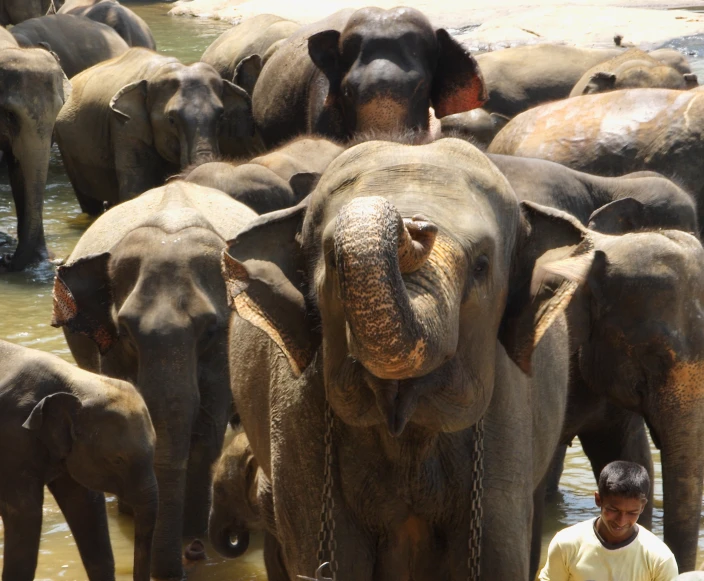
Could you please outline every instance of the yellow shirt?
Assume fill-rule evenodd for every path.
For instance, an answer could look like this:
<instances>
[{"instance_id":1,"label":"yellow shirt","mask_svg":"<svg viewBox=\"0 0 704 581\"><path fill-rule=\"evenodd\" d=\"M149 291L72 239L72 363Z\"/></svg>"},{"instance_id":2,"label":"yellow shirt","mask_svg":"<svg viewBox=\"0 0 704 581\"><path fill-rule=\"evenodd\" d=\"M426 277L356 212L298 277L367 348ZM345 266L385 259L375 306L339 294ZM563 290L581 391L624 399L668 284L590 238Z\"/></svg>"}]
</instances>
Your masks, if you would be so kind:
<instances>
[{"instance_id":1,"label":"yellow shirt","mask_svg":"<svg viewBox=\"0 0 704 581\"><path fill-rule=\"evenodd\" d=\"M672 581L678 576L678 569L674 556L668 547L647 529L640 527L634 540L624 547L613 549L605 548L595 533L594 528L595 519L590 519L567 528L557 533L550 543L547 562L539 577L539 581Z\"/></svg>"}]
</instances>

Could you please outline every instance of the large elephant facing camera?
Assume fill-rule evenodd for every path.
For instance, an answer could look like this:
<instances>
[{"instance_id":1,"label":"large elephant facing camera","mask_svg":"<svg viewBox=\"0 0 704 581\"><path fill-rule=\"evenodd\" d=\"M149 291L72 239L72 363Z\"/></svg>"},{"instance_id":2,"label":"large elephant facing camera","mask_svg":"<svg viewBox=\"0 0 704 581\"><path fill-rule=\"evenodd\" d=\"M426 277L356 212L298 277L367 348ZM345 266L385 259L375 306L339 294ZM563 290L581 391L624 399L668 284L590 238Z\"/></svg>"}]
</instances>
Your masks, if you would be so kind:
<instances>
[{"instance_id":1,"label":"large elephant facing camera","mask_svg":"<svg viewBox=\"0 0 704 581\"><path fill-rule=\"evenodd\" d=\"M109 210L97 219L83 235L65 265L58 269L54 296L64 297L59 319L74 357L81 367L113 377L130 380L143 395L156 430L155 471L159 487L159 509L154 538L152 574L155 578L182 578L181 543L183 535L203 535L207 530L212 465L218 458L232 410L227 355L227 330L229 315L225 287L220 272L220 255L227 241L257 214L221 192L177 180Z\"/></svg>"},{"instance_id":2,"label":"large elephant facing camera","mask_svg":"<svg viewBox=\"0 0 704 581\"><path fill-rule=\"evenodd\" d=\"M89 69L73 78L74 91L57 119L56 126L57 139L66 169L83 211L92 214L102 213L104 200L113 205L129 199L151 188L162 185L167 178L189 165L210 161L220 154L220 140L253 134L250 97L243 89L221 78L211 66L201 62L187 66L174 59L143 48L132 48L121 56Z\"/></svg>"},{"instance_id":3,"label":"large elephant facing camera","mask_svg":"<svg viewBox=\"0 0 704 581\"><path fill-rule=\"evenodd\" d=\"M593 259L584 228L565 213L533 205L520 205L506 179L478 149L458 139L444 139L422 147L372 141L348 149L329 165L312 195L299 206L261 216L234 239L222 261L234 311L230 328L230 359L233 396L252 449L265 476L271 481L281 564L291 579L316 571L326 452L324 435L329 428L338 579L466 581L473 523L482 527L481 580L528 580L533 491L547 469L562 426L568 371L567 329L562 313ZM480 485L474 463L475 425L484 417L483 522L473 517L472 488ZM554 294L541 291L540 272L557 272L565 281ZM548 249L577 246L555 262L542 256ZM334 417L332 428L326 421L326 395Z\"/></svg>"},{"instance_id":4,"label":"large elephant facing camera","mask_svg":"<svg viewBox=\"0 0 704 581\"><path fill-rule=\"evenodd\" d=\"M429 123L429 106L433 106L437 118L480 107L485 98L484 86L475 59L443 29L434 30L423 14L412 8L399 7L387 11L379 8L340 11L323 20L301 28L282 43L263 68L255 85L252 97L255 123L267 148L302 133L312 133L345 141L360 132L374 131L387 132L407 129L427 132Z\"/></svg>"}]
</instances>

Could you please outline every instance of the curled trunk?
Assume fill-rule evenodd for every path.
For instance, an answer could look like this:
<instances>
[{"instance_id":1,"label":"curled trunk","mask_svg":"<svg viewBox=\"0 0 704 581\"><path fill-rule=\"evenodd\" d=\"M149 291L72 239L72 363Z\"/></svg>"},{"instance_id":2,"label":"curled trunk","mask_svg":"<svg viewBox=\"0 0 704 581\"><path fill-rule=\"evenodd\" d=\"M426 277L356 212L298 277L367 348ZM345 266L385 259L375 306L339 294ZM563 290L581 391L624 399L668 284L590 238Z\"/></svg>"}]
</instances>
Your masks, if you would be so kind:
<instances>
[{"instance_id":1,"label":"curled trunk","mask_svg":"<svg viewBox=\"0 0 704 581\"><path fill-rule=\"evenodd\" d=\"M227 558L237 558L244 554L248 548L249 542L249 532L245 528L233 526L232 523L221 517L212 514L209 525L209 535L210 541L213 547L218 553ZM232 541L235 537L235 542Z\"/></svg>"},{"instance_id":2,"label":"curled trunk","mask_svg":"<svg viewBox=\"0 0 704 581\"><path fill-rule=\"evenodd\" d=\"M458 335L459 273L460 260L455 243L447 237L436 238L437 228L421 217L403 220L393 204L380 197L363 197L354 200L340 210L335 226L334 247L341 293L347 324L347 337L350 354L362 363L367 370L381 379L400 379L425 375L440 365L455 353Z\"/></svg>"}]
</instances>

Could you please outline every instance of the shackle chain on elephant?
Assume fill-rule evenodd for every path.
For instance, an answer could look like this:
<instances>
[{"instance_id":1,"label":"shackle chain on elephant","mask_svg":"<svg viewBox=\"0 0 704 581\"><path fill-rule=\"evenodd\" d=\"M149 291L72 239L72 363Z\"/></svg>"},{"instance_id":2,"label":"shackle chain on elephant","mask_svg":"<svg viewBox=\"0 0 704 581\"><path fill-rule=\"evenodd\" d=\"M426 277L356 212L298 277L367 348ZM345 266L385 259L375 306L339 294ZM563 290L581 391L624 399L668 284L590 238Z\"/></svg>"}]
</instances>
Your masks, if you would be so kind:
<instances>
[{"instance_id":1,"label":"shackle chain on elephant","mask_svg":"<svg viewBox=\"0 0 704 581\"><path fill-rule=\"evenodd\" d=\"M478 581L480 577L480 565L483 510L482 511L483 479L484 471L483 461L484 441L483 418L481 418L473 428L474 435L473 442L474 446L473 453L472 482L470 516L469 550L468 563L469 576L467 581Z\"/></svg>"}]
</instances>

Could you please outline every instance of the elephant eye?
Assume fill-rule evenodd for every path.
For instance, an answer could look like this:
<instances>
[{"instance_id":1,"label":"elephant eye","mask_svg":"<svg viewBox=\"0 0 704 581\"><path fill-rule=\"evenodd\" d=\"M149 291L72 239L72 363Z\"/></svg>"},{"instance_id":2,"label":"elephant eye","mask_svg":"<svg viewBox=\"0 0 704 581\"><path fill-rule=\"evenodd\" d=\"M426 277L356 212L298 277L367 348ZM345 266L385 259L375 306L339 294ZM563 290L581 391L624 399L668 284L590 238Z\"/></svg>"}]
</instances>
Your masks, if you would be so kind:
<instances>
[{"instance_id":1,"label":"elephant eye","mask_svg":"<svg viewBox=\"0 0 704 581\"><path fill-rule=\"evenodd\" d=\"M0 115L7 126L13 129L19 129L19 119L16 113L8 110L0 110Z\"/></svg>"},{"instance_id":2,"label":"elephant eye","mask_svg":"<svg viewBox=\"0 0 704 581\"><path fill-rule=\"evenodd\" d=\"M173 126L176 124L176 121L174 117L175 116L169 115L167 118L170 125Z\"/></svg>"},{"instance_id":3,"label":"elephant eye","mask_svg":"<svg viewBox=\"0 0 704 581\"><path fill-rule=\"evenodd\" d=\"M474 262L473 273L473 278L478 279L485 277L488 271L489 267L489 259L486 255L482 255Z\"/></svg>"}]
</instances>

